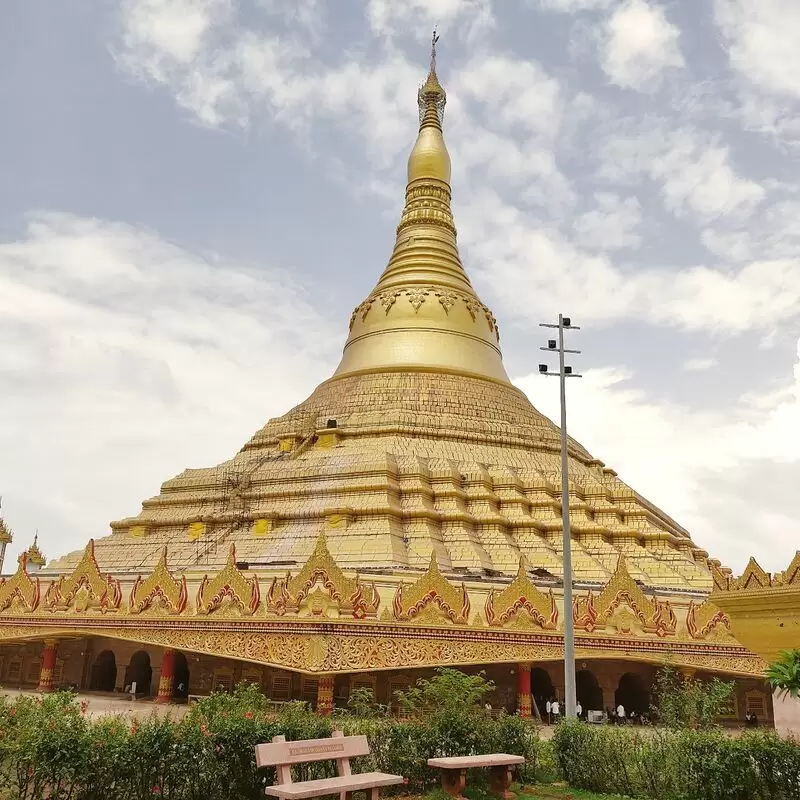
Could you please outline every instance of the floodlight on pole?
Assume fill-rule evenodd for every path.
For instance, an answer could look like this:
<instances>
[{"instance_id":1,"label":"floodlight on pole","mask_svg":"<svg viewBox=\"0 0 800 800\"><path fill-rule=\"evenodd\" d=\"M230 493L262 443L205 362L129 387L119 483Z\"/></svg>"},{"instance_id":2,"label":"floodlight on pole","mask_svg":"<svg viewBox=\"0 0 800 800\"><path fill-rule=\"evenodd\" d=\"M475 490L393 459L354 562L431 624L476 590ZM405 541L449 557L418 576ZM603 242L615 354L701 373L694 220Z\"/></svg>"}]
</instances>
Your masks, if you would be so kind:
<instances>
[{"instance_id":1,"label":"floodlight on pole","mask_svg":"<svg viewBox=\"0 0 800 800\"><path fill-rule=\"evenodd\" d=\"M548 346L539 349L550 352L559 352L559 372L550 371L547 364L539 364L539 373L548 376L559 376L560 382L562 505L563 549L564 635L565 705L565 718L576 718L576 677L572 588L573 590L569 506L568 448L566 403L566 378L583 377L573 371L571 366L565 364L565 354L580 354L579 350L567 349L564 345L564 330L580 330L580 328L571 324L571 319L559 313L558 324L541 323L539 327L558 328L558 340L548 340Z\"/></svg>"}]
</instances>

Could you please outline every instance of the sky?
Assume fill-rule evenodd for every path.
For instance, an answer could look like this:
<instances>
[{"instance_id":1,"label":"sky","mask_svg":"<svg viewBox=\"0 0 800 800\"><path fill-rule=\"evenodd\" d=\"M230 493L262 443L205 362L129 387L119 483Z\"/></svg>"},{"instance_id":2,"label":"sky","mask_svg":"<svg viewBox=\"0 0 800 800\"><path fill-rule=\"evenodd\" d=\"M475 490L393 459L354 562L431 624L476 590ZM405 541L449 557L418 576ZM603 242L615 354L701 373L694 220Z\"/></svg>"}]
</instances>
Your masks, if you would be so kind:
<instances>
[{"instance_id":1,"label":"sky","mask_svg":"<svg viewBox=\"0 0 800 800\"><path fill-rule=\"evenodd\" d=\"M0 4L0 490L3 516L14 532L4 571L37 533L46 556L55 557L109 532L108 521L133 515L164 481L187 467L211 466L232 456L256 429L304 399L337 365L351 311L372 288L390 256L403 199L405 163L417 132L416 90L427 73L431 30L439 26L439 76L448 92L444 131L453 162L454 209L463 261L480 296L499 320L507 371L541 411L558 418L558 383L538 375L541 323L565 313L582 329L569 335L581 379L568 383L569 433L691 532L695 541L739 574L752 554L771 572L785 568L800 545L800 101L800 4L793 0L108 0L28 0Z\"/></svg>"}]
</instances>

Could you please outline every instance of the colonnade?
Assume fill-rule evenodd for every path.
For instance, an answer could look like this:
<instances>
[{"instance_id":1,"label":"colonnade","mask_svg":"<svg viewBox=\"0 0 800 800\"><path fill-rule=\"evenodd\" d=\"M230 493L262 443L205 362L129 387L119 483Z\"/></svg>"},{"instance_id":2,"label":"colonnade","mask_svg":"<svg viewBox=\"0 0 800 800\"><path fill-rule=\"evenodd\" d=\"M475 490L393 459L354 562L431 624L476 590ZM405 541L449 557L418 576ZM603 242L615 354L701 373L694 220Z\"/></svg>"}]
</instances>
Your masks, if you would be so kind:
<instances>
[{"instance_id":1,"label":"colonnade","mask_svg":"<svg viewBox=\"0 0 800 800\"><path fill-rule=\"evenodd\" d=\"M184 653L171 648L151 652L143 649L136 650L128 643L106 640L97 647L88 639L83 646L72 640L59 641L47 639L38 653L28 645L26 654L6 654L6 661L25 658L30 667L24 673L39 692L49 692L60 686L70 686L82 690L151 696L157 704L165 704L187 697L190 691L198 695L221 689L229 689L241 679L260 684L275 702L301 698L316 708L317 714L328 715L347 701L350 692L356 686L371 686L378 702L392 705L395 690L408 688L420 677L431 676L431 669L343 675L301 676L252 664L214 659L210 657ZM610 660L577 663L577 694L584 711L612 709L622 702L627 711L649 712L651 687L658 669L655 665ZM543 717L546 701L556 698L563 701L564 688L563 663L523 663L465 667L468 672L483 670L496 687L487 700L494 708L517 713L526 718ZM732 712L731 722L757 710L760 719L771 719L771 697L758 679L738 679L737 684L737 708ZM11 671L0 667L0 680L10 677ZM40 664L38 682L34 684L34 664ZM191 660L192 682L189 677L188 654ZM0 666L3 662L5 647L0 649Z\"/></svg>"}]
</instances>

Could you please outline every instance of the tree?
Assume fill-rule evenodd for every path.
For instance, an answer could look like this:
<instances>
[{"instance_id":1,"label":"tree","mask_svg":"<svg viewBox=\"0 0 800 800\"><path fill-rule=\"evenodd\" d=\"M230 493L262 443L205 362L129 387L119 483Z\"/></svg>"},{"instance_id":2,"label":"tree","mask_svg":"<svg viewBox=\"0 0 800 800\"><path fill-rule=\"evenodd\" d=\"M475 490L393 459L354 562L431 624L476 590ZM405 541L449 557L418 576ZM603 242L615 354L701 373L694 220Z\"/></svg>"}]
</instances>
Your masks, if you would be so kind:
<instances>
[{"instance_id":1,"label":"tree","mask_svg":"<svg viewBox=\"0 0 800 800\"><path fill-rule=\"evenodd\" d=\"M735 684L714 678L709 681L702 681L682 675L679 671L671 667L664 667L658 673L654 686L655 701L652 707L653 716L659 723L672 728L708 728L714 726L718 717L726 713L730 709L735 689Z\"/></svg>"},{"instance_id":2,"label":"tree","mask_svg":"<svg viewBox=\"0 0 800 800\"><path fill-rule=\"evenodd\" d=\"M775 689L779 690L779 696L783 698L789 696L797 699L800 694L800 649L781 651L777 660L766 669L767 682Z\"/></svg>"},{"instance_id":3,"label":"tree","mask_svg":"<svg viewBox=\"0 0 800 800\"><path fill-rule=\"evenodd\" d=\"M494 689L494 683L485 679L484 672L470 675L455 669L445 668L438 668L434 677L430 679L419 679L415 687L403 692L395 692L395 696L400 706L408 716L420 715L445 709L469 710L478 708L484 697Z\"/></svg>"}]
</instances>

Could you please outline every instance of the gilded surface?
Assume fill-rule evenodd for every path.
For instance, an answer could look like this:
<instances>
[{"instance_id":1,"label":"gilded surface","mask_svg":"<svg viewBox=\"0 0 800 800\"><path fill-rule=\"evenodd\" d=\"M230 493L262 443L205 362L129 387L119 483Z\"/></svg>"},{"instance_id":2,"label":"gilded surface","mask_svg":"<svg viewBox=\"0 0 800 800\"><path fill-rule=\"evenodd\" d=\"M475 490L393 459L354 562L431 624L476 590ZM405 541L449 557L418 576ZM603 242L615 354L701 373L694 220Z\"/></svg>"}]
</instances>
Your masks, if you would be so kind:
<instances>
[{"instance_id":1,"label":"gilded surface","mask_svg":"<svg viewBox=\"0 0 800 800\"><path fill-rule=\"evenodd\" d=\"M730 622L727 615L709 599L698 605L691 599L687 614L686 625L689 635L694 639L705 639L716 631L730 635Z\"/></svg>"},{"instance_id":2,"label":"gilded surface","mask_svg":"<svg viewBox=\"0 0 800 800\"><path fill-rule=\"evenodd\" d=\"M661 601L654 597L648 599L640 587L629 573L624 555L620 555L615 572L596 600L591 591L584 597L577 596L573 602L573 618L576 627L589 632L612 628L625 635L640 633L653 633L661 637L675 634L677 629L677 618L669 601Z\"/></svg>"},{"instance_id":3,"label":"gilded surface","mask_svg":"<svg viewBox=\"0 0 800 800\"><path fill-rule=\"evenodd\" d=\"M45 595L43 606L50 611L64 611L73 610L77 612L94 611L107 612L119 609L122 598L120 583L110 575L105 575L100 572L94 553L94 540L90 540L79 563L70 575L60 577L51 584Z\"/></svg>"},{"instance_id":4,"label":"gilded surface","mask_svg":"<svg viewBox=\"0 0 800 800\"><path fill-rule=\"evenodd\" d=\"M209 614L227 609L245 615L253 615L260 604L260 590L257 576L246 578L236 565L236 551L235 544L230 545L226 566L211 579L206 574L201 582L196 595L196 609L198 614Z\"/></svg>"},{"instance_id":5,"label":"gilded surface","mask_svg":"<svg viewBox=\"0 0 800 800\"><path fill-rule=\"evenodd\" d=\"M435 551L431 556L429 568L415 583L408 587L402 582L398 585L393 602L393 613L396 620L401 621L419 619L429 623L441 621L462 625L468 624L469 619L470 603L469 596L464 585L457 589L440 574Z\"/></svg>"},{"instance_id":6,"label":"gilded surface","mask_svg":"<svg viewBox=\"0 0 800 800\"><path fill-rule=\"evenodd\" d=\"M14 611L33 612L38 606L40 598L40 580L29 575L27 571L27 556L23 553L19 560L17 571L12 577L0 579L0 612L8 610Z\"/></svg>"},{"instance_id":7,"label":"gilded surface","mask_svg":"<svg viewBox=\"0 0 800 800\"><path fill-rule=\"evenodd\" d=\"M299 612L306 603L313 615L322 615L327 609L334 609L339 614L348 614L357 619L376 617L380 602L380 598L374 583L364 587L357 576L353 579L347 578L331 556L324 533L319 536L312 555L296 577L289 575L284 579L274 578L267 595L267 611L280 616ZM314 600L310 592L320 585L331 602L323 600L307 603L309 599Z\"/></svg>"},{"instance_id":8,"label":"gilded surface","mask_svg":"<svg viewBox=\"0 0 800 800\"><path fill-rule=\"evenodd\" d=\"M728 617L733 635L747 647L769 662L774 661L782 650L797 648L800 637L800 551L798 551L785 571L770 576L752 557L741 577L714 584L715 588L710 598Z\"/></svg>"},{"instance_id":9,"label":"gilded surface","mask_svg":"<svg viewBox=\"0 0 800 800\"><path fill-rule=\"evenodd\" d=\"M489 626L501 627L520 617L526 617L543 629L555 629L558 621L558 611L552 589L546 594L540 591L528 577L525 560L521 558L517 576L512 583L502 591L496 594L494 588L489 591L485 606L486 620Z\"/></svg>"},{"instance_id":10,"label":"gilded surface","mask_svg":"<svg viewBox=\"0 0 800 800\"><path fill-rule=\"evenodd\" d=\"M187 586L186 577L176 578L169 570L167 564L167 546L162 549L157 566L151 575L144 579L138 576L131 590L128 609L129 614L138 614L152 608L162 610L170 614L180 614L187 608Z\"/></svg>"}]
</instances>

